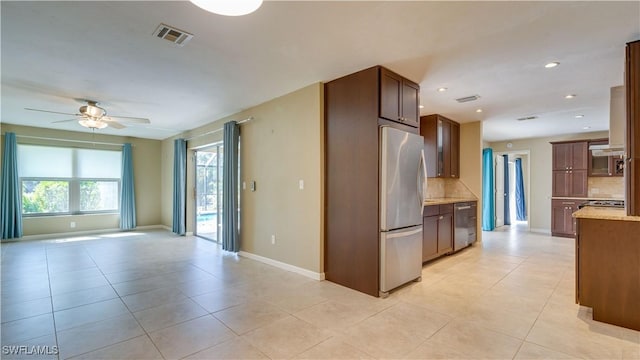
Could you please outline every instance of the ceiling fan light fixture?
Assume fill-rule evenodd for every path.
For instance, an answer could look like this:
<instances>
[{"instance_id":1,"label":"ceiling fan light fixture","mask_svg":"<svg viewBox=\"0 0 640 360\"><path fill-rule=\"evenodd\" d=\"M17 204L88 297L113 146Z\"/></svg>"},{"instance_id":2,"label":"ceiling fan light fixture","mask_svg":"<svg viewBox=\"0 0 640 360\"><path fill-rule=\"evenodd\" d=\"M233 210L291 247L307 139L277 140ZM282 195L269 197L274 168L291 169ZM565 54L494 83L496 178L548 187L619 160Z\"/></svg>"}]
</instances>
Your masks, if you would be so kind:
<instances>
[{"instance_id":1,"label":"ceiling fan light fixture","mask_svg":"<svg viewBox=\"0 0 640 360\"><path fill-rule=\"evenodd\" d=\"M106 111L102 108L94 105L90 103L89 105L84 106L80 107L80 113L88 117L93 118L100 118L105 115L106 115Z\"/></svg>"},{"instance_id":2,"label":"ceiling fan light fixture","mask_svg":"<svg viewBox=\"0 0 640 360\"><path fill-rule=\"evenodd\" d=\"M221 15L230 16L242 16L256 11L262 4L263 0L190 0L191 3L209 12Z\"/></svg>"},{"instance_id":3,"label":"ceiling fan light fixture","mask_svg":"<svg viewBox=\"0 0 640 360\"><path fill-rule=\"evenodd\" d=\"M98 119L86 118L88 119L82 119L78 121L81 126L92 129L103 129L107 127L108 125L107 123L102 121Z\"/></svg>"}]
</instances>

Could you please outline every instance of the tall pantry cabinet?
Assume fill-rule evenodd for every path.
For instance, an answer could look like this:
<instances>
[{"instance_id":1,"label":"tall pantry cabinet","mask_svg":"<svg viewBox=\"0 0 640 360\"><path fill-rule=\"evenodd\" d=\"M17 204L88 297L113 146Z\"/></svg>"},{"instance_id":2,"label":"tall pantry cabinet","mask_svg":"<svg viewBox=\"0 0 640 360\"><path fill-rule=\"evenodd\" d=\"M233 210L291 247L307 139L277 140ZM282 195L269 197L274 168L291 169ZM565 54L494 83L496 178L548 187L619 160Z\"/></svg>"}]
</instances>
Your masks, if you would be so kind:
<instances>
[{"instance_id":1,"label":"tall pantry cabinet","mask_svg":"<svg viewBox=\"0 0 640 360\"><path fill-rule=\"evenodd\" d=\"M324 89L325 111L325 275L327 280L375 296L379 296L379 232L380 228L379 205L379 125L387 125L418 134L418 101L419 85L383 67L375 66L326 83Z\"/></svg>"}]
</instances>

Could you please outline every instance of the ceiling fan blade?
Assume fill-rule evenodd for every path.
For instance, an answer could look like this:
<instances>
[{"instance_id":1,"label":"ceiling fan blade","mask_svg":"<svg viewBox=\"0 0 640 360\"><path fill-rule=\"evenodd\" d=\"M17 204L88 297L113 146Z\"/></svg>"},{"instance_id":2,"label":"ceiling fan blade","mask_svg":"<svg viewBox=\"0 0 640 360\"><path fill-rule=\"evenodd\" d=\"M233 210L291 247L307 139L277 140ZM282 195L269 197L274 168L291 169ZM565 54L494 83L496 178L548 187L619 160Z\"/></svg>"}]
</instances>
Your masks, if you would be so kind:
<instances>
[{"instance_id":1,"label":"ceiling fan blade","mask_svg":"<svg viewBox=\"0 0 640 360\"><path fill-rule=\"evenodd\" d=\"M144 124L150 124L150 120L146 118L134 117L121 116L113 115L108 115L108 117L122 119L124 123L125 122L137 123Z\"/></svg>"},{"instance_id":2,"label":"ceiling fan blade","mask_svg":"<svg viewBox=\"0 0 640 360\"><path fill-rule=\"evenodd\" d=\"M29 108L25 108L25 110L33 111L50 113L59 114L77 116L81 114L66 113L62 112L51 111L38 109Z\"/></svg>"},{"instance_id":3,"label":"ceiling fan blade","mask_svg":"<svg viewBox=\"0 0 640 360\"><path fill-rule=\"evenodd\" d=\"M78 121L78 119L65 119L67 120L62 120L54 121L51 123L61 123L74 121Z\"/></svg>"},{"instance_id":4,"label":"ceiling fan blade","mask_svg":"<svg viewBox=\"0 0 640 360\"><path fill-rule=\"evenodd\" d=\"M107 122L109 126L115 129L122 129L127 127L123 125L118 122L111 120L113 121L104 121Z\"/></svg>"}]
</instances>

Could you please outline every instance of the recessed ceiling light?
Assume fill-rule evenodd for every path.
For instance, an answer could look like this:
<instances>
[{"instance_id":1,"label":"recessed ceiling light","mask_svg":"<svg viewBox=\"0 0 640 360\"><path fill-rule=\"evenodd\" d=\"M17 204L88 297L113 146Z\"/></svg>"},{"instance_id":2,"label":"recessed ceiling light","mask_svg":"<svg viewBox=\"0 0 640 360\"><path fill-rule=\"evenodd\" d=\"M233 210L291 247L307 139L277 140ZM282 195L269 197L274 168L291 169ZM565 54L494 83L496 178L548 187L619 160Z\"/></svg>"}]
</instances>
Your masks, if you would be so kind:
<instances>
[{"instance_id":1,"label":"recessed ceiling light","mask_svg":"<svg viewBox=\"0 0 640 360\"><path fill-rule=\"evenodd\" d=\"M445 87L441 87L436 90L439 92L443 92L447 91L447 88Z\"/></svg>"},{"instance_id":2,"label":"recessed ceiling light","mask_svg":"<svg viewBox=\"0 0 640 360\"><path fill-rule=\"evenodd\" d=\"M419 108L422 109L424 108L424 105L419 105Z\"/></svg>"},{"instance_id":3,"label":"recessed ceiling light","mask_svg":"<svg viewBox=\"0 0 640 360\"><path fill-rule=\"evenodd\" d=\"M591 128L590 126L586 126L581 129L587 130Z\"/></svg>"},{"instance_id":4,"label":"recessed ceiling light","mask_svg":"<svg viewBox=\"0 0 640 360\"><path fill-rule=\"evenodd\" d=\"M545 65L545 68L553 68L559 65L561 63L557 62L550 62Z\"/></svg>"},{"instance_id":5,"label":"recessed ceiling light","mask_svg":"<svg viewBox=\"0 0 640 360\"><path fill-rule=\"evenodd\" d=\"M579 119L584 117L584 115L580 114L579 115L575 115L575 118Z\"/></svg>"},{"instance_id":6,"label":"recessed ceiling light","mask_svg":"<svg viewBox=\"0 0 640 360\"><path fill-rule=\"evenodd\" d=\"M484 111L480 108L476 110L477 113L481 113Z\"/></svg>"},{"instance_id":7,"label":"recessed ceiling light","mask_svg":"<svg viewBox=\"0 0 640 360\"><path fill-rule=\"evenodd\" d=\"M569 94L565 96L565 99L572 99L576 97L576 95L574 94Z\"/></svg>"}]
</instances>

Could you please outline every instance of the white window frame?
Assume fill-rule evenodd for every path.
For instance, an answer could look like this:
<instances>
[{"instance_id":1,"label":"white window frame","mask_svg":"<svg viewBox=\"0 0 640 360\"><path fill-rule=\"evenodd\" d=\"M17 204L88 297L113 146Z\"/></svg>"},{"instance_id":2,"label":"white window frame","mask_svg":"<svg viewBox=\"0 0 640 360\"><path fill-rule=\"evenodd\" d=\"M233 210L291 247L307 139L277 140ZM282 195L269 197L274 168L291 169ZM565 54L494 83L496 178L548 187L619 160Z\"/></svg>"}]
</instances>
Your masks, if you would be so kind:
<instances>
[{"instance_id":1,"label":"white window frame","mask_svg":"<svg viewBox=\"0 0 640 360\"><path fill-rule=\"evenodd\" d=\"M77 150L85 150L85 148L78 148L68 147L72 152L72 177L19 177L21 193L21 202L23 198L22 190L24 181L63 181L68 183L68 212L62 212L24 213L24 204L23 204L22 217L28 217L55 216L81 215L88 214L120 214L121 178L85 178L77 177L78 172L78 159ZM84 211L80 210L80 182L85 181L92 181L117 182L117 205L116 209ZM50 147L54 146L32 144L35 146ZM117 150L105 150L107 151L122 152Z\"/></svg>"}]
</instances>

